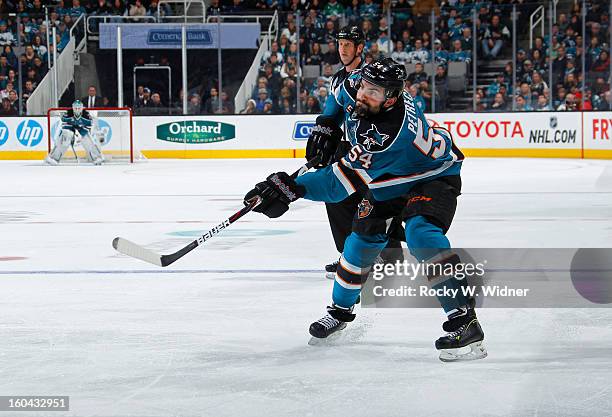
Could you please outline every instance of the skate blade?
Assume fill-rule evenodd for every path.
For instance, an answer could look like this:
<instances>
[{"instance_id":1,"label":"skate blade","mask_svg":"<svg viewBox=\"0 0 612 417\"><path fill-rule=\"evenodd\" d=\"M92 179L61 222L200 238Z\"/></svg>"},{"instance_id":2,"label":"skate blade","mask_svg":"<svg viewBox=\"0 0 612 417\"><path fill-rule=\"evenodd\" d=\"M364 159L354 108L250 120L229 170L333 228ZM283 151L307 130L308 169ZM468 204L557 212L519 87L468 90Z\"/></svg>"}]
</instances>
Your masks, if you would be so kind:
<instances>
[{"instance_id":1,"label":"skate blade","mask_svg":"<svg viewBox=\"0 0 612 417\"><path fill-rule=\"evenodd\" d=\"M59 162L49 157L48 157L44 159L44 163L51 166L55 166L59 165Z\"/></svg>"},{"instance_id":2,"label":"skate blade","mask_svg":"<svg viewBox=\"0 0 612 417\"><path fill-rule=\"evenodd\" d=\"M443 362L450 362L469 361L481 359L487 357L488 353L482 341L478 341L471 344L462 348L456 349L445 349L440 351L439 359Z\"/></svg>"},{"instance_id":3,"label":"skate blade","mask_svg":"<svg viewBox=\"0 0 612 417\"><path fill-rule=\"evenodd\" d=\"M345 322L341 327L333 333L325 338L319 338L312 336L308 342L308 345L313 346L330 346L334 344L342 339L342 330L347 326Z\"/></svg>"},{"instance_id":4,"label":"skate blade","mask_svg":"<svg viewBox=\"0 0 612 417\"><path fill-rule=\"evenodd\" d=\"M335 274L337 273L333 272L326 272L325 274L325 278L330 280L334 280L335 278Z\"/></svg>"}]
</instances>

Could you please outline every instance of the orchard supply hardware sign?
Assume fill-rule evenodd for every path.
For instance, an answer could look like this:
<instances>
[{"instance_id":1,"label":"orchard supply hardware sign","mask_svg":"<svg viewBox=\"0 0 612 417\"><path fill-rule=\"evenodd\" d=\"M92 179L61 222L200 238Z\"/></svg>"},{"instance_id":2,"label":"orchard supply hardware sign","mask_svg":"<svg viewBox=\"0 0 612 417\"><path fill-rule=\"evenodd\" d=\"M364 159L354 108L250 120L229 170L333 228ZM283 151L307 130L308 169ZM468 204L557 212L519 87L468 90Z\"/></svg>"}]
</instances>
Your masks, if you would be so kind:
<instances>
[{"instance_id":1,"label":"orchard supply hardware sign","mask_svg":"<svg viewBox=\"0 0 612 417\"><path fill-rule=\"evenodd\" d=\"M185 121L179 121L158 125L156 129L156 139L171 142L193 144L212 143L226 141L235 138L235 125L226 123L196 120L189 120Z\"/></svg>"}]
</instances>

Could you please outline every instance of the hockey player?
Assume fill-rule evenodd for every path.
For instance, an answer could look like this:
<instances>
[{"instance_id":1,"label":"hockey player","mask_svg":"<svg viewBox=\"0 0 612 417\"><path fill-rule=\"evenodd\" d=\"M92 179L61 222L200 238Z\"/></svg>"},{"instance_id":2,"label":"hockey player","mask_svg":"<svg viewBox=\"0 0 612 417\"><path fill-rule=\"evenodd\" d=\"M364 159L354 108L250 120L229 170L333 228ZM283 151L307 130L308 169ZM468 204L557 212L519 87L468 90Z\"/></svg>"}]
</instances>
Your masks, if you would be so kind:
<instances>
[{"instance_id":1,"label":"hockey player","mask_svg":"<svg viewBox=\"0 0 612 417\"><path fill-rule=\"evenodd\" d=\"M332 303L324 317L311 324L309 331L314 338L324 338L344 328L355 319L354 306L370 269L388 241L388 220L399 215L405 223L405 237L412 255L420 262L459 262L457 255L448 255L451 246L445 235L453 219L461 186L460 172L463 156L453 143L448 131L430 127L423 113L416 107L412 97L403 90L406 74L405 67L388 58L372 62L359 71L353 72L335 92L336 106L344 111L344 118L352 148L340 161L293 179L284 172L272 174L263 182L258 183L245 197L245 201L256 195L261 196L262 202L254 210L273 218L278 217L288 210L290 203L302 197L316 201L334 202L343 200L362 186L368 187L367 196L361 202L353 222L352 232L346 240L335 279L332 295ZM443 361L478 359L487 355L483 344L484 334L476 317L473 301L459 291L456 297L438 297L448 319L442 326L447 333L434 343ZM326 157L332 154L338 141L332 126L320 132L328 134L326 140L319 141L319 148ZM430 276L434 288L460 288L463 282L448 276Z\"/></svg>"},{"instance_id":2,"label":"hockey player","mask_svg":"<svg viewBox=\"0 0 612 417\"><path fill-rule=\"evenodd\" d=\"M87 158L95 165L101 165L104 161L100 147L97 142L92 139L92 129L94 120L90 113L83 109L83 105L80 100L75 100L72 105L72 108L64 113L61 118L62 125L60 135L49 155L45 158L45 162L50 165L58 165L63 155L69 147L73 147L77 138L76 134L80 135L80 142L87 152Z\"/></svg>"},{"instance_id":3,"label":"hockey player","mask_svg":"<svg viewBox=\"0 0 612 417\"><path fill-rule=\"evenodd\" d=\"M340 60L343 65L333 76L330 83L331 94L328 96L323 114L318 120L318 128L314 129L308 140L306 155L306 159L310 161L319 151L317 143L326 140L319 130L327 123L337 128L336 113L343 110L338 108L335 95L351 72L362 66L362 56L364 45L364 34L358 26L346 26L341 28L336 37ZM345 241L351 232L353 217L367 187L363 187L340 202L334 203L329 202L325 204L333 238L338 253L342 253ZM335 155L330 155L319 163L317 167L321 168L339 160L352 147L348 140L342 140ZM338 263L337 260L325 266L326 278L334 279ZM388 247L401 247L397 237L397 233L393 233ZM399 226L399 239L403 240L402 236L401 225L394 224L394 232ZM335 134L342 138L343 132L338 129L334 129Z\"/></svg>"}]
</instances>

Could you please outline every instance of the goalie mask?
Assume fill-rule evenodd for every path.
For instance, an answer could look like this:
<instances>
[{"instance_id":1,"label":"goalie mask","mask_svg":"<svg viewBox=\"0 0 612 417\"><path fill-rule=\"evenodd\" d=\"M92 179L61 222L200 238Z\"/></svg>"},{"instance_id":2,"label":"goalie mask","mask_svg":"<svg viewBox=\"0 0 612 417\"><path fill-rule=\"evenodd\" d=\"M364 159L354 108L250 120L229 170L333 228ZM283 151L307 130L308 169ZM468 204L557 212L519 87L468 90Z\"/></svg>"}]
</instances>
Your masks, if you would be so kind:
<instances>
[{"instance_id":1,"label":"goalie mask","mask_svg":"<svg viewBox=\"0 0 612 417\"><path fill-rule=\"evenodd\" d=\"M80 118L84 107L81 101L77 100L75 100L72 105L72 109L75 117L78 118Z\"/></svg>"}]
</instances>

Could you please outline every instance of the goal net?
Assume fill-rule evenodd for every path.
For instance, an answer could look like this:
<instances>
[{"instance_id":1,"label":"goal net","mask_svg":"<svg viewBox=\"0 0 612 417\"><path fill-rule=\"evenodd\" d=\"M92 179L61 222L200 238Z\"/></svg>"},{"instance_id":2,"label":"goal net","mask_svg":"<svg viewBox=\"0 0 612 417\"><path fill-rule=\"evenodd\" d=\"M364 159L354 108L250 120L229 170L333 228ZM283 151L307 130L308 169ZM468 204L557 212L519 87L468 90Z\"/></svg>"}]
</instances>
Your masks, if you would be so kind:
<instances>
[{"instance_id":1,"label":"goal net","mask_svg":"<svg viewBox=\"0 0 612 417\"><path fill-rule=\"evenodd\" d=\"M89 108L85 109L92 117L92 127L90 133L92 140L100 145L102 153L106 162L129 163L144 159L139 150L135 149L132 126L132 112L130 108L124 107L122 108ZM47 114L48 123L49 153L61 135L61 116L71 108L50 108ZM78 133L75 137L74 149L67 150L62 159L62 163L67 162L84 162L88 159L85 150L80 144L80 138Z\"/></svg>"}]
</instances>

